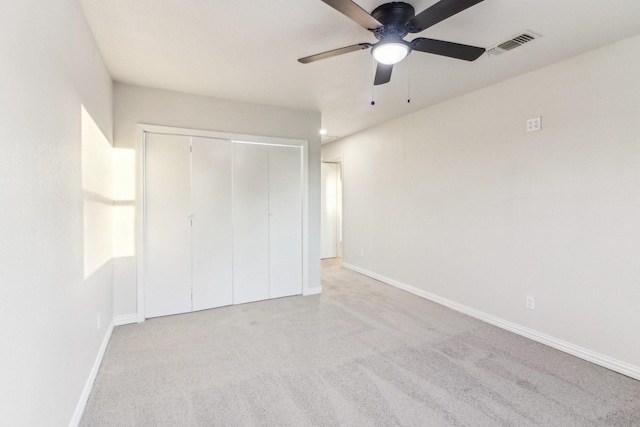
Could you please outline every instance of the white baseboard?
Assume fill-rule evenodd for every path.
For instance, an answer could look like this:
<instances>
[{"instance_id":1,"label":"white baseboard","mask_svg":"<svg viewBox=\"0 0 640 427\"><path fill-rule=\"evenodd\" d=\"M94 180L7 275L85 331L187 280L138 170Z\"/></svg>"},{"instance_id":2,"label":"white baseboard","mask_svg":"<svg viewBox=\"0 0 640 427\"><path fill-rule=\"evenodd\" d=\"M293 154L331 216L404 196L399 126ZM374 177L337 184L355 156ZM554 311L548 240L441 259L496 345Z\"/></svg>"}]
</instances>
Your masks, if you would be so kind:
<instances>
[{"instance_id":1,"label":"white baseboard","mask_svg":"<svg viewBox=\"0 0 640 427\"><path fill-rule=\"evenodd\" d=\"M111 322L101 344L100 348L86 382L75 411L69 425L71 427L77 427L81 420L84 410L92 389L95 380L105 353L106 349L114 328L114 322Z\"/></svg>"},{"instance_id":2,"label":"white baseboard","mask_svg":"<svg viewBox=\"0 0 640 427\"><path fill-rule=\"evenodd\" d=\"M138 323L138 318L137 314L133 313L135 314L125 315L119 316L114 319L114 326L120 326L129 324Z\"/></svg>"},{"instance_id":3,"label":"white baseboard","mask_svg":"<svg viewBox=\"0 0 640 427\"><path fill-rule=\"evenodd\" d=\"M517 324L438 296L415 287L378 274L351 264L343 262L342 266L377 280L439 304L488 323L572 355L612 370L640 381L640 367L613 358L536 331Z\"/></svg>"},{"instance_id":4,"label":"white baseboard","mask_svg":"<svg viewBox=\"0 0 640 427\"><path fill-rule=\"evenodd\" d=\"M308 289L305 291L303 293L304 296L309 296L313 295L320 294L322 293L322 289L321 287L317 287L319 288Z\"/></svg>"}]
</instances>

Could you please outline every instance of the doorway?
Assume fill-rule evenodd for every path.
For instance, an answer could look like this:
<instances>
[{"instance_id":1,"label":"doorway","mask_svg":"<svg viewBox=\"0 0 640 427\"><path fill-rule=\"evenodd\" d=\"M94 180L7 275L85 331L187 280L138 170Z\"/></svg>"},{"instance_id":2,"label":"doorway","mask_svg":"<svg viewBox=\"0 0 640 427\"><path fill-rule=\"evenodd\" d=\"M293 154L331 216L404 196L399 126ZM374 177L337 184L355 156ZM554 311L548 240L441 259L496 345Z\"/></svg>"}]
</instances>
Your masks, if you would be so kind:
<instances>
[{"instance_id":1,"label":"doorway","mask_svg":"<svg viewBox=\"0 0 640 427\"><path fill-rule=\"evenodd\" d=\"M341 258L343 249L342 209L343 179L342 161L328 161L321 163L321 259Z\"/></svg>"}]
</instances>

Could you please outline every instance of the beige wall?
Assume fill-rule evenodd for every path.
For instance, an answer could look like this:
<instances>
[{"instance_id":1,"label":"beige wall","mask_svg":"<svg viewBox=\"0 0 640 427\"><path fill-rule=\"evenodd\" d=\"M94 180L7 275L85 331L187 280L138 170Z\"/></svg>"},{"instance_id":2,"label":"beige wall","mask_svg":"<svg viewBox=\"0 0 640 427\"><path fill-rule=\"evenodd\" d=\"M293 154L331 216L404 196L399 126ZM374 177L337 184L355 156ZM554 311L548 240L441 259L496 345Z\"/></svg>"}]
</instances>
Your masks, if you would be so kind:
<instances>
[{"instance_id":1,"label":"beige wall","mask_svg":"<svg viewBox=\"0 0 640 427\"><path fill-rule=\"evenodd\" d=\"M316 289L320 287L319 207L320 203L320 114L316 112L306 112L253 104L222 100L208 97L120 84L116 84L114 91L114 143L117 151L134 151L136 144L136 125L140 123L253 135L279 137L308 140L309 146L309 288ZM136 314L136 264L135 253L125 253L114 259L114 285L116 318ZM134 237L132 223L134 217L129 217L129 226L122 224L117 226L131 231L118 238L132 241ZM121 179L121 185L128 186L122 193L134 195L134 179ZM123 206L133 206L134 200L129 197L115 203ZM131 176L130 170L133 165L130 161L130 167L121 168L122 173ZM123 158L132 159L130 155L124 154ZM123 244L117 240L116 246ZM125 247L131 246L124 242Z\"/></svg>"},{"instance_id":2,"label":"beige wall","mask_svg":"<svg viewBox=\"0 0 640 427\"><path fill-rule=\"evenodd\" d=\"M0 354L0 424L10 426L69 426L112 319L111 213L112 83L79 5L76 0L50 1L25 0L17 2L3 2L0 47L2 62L0 69L0 142L2 149L0 160L0 334L2 340ZM101 327L96 326L98 312L101 316Z\"/></svg>"},{"instance_id":3,"label":"beige wall","mask_svg":"<svg viewBox=\"0 0 640 427\"><path fill-rule=\"evenodd\" d=\"M344 155L344 260L355 266L506 321L577 346L621 363L640 375L640 234L640 55L640 37L635 37L478 91L323 146L323 158L333 159ZM526 119L542 116L542 131L525 133ZM525 295L536 297L536 310L525 309Z\"/></svg>"}]
</instances>

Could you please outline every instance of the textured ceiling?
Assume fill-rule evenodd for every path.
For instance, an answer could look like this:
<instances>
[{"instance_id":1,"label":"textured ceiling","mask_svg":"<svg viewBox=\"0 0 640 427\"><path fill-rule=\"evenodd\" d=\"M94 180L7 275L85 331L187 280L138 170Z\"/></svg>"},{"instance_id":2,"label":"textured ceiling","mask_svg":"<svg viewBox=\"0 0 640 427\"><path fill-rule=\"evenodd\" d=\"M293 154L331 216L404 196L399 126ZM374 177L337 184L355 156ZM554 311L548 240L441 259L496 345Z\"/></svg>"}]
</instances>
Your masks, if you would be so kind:
<instances>
[{"instance_id":1,"label":"textured ceiling","mask_svg":"<svg viewBox=\"0 0 640 427\"><path fill-rule=\"evenodd\" d=\"M373 88L373 61L369 52L364 50L306 65L297 62L297 58L361 42L375 42L373 35L319 0L236 0L80 0L109 70L115 81L248 102L321 112L323 126L331 137L341 137L454 97L640 33L640 0L487 0L408 39L420 36L486 47L490 47L528 30L543 35L536 40L499 57L483 57L472 63L416 52L396 66L390 83ZM435 0L407 0L419 12L433 4ZM363 9L370 11L385 1L356 0ZM372 95L377 103L371 106ZM411 103L406 102L410 92Z\"/></svg>"}]
</instances>

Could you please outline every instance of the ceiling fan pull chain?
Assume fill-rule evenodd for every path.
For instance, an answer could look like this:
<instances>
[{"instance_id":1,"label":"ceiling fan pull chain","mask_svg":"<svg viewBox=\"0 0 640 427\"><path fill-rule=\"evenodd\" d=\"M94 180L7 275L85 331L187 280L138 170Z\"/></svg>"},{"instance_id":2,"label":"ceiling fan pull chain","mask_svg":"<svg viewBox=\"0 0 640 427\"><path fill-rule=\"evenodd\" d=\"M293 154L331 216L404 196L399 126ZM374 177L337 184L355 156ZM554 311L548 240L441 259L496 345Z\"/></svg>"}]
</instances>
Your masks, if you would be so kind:
<instances>
[{"instance_id":1,"label":"ceiling fan pull chain","mask_svg":"<svg viewBox=\"0 0 640 427\"><path fill-rule=\"evenodd\" d=\"M407 59L408 75L408 86L407 99L407 103L410 103L411 85L411 68L410 63L411 65L411 59L409 58Z\"/></svg>"},{"instance_id":2,"label":"ceiling fan pull chain","mask_svg":"<svg viewBox=\"0 0 640 427\"><path fill-rule=\"evenodd\" d=\"M372 88L371 93L371 106L374 106L375 104L374 96L375 82L376 67L377 65L376 60L372 58L373 80L371 87Z\"/></svg>"}]
</instances>

